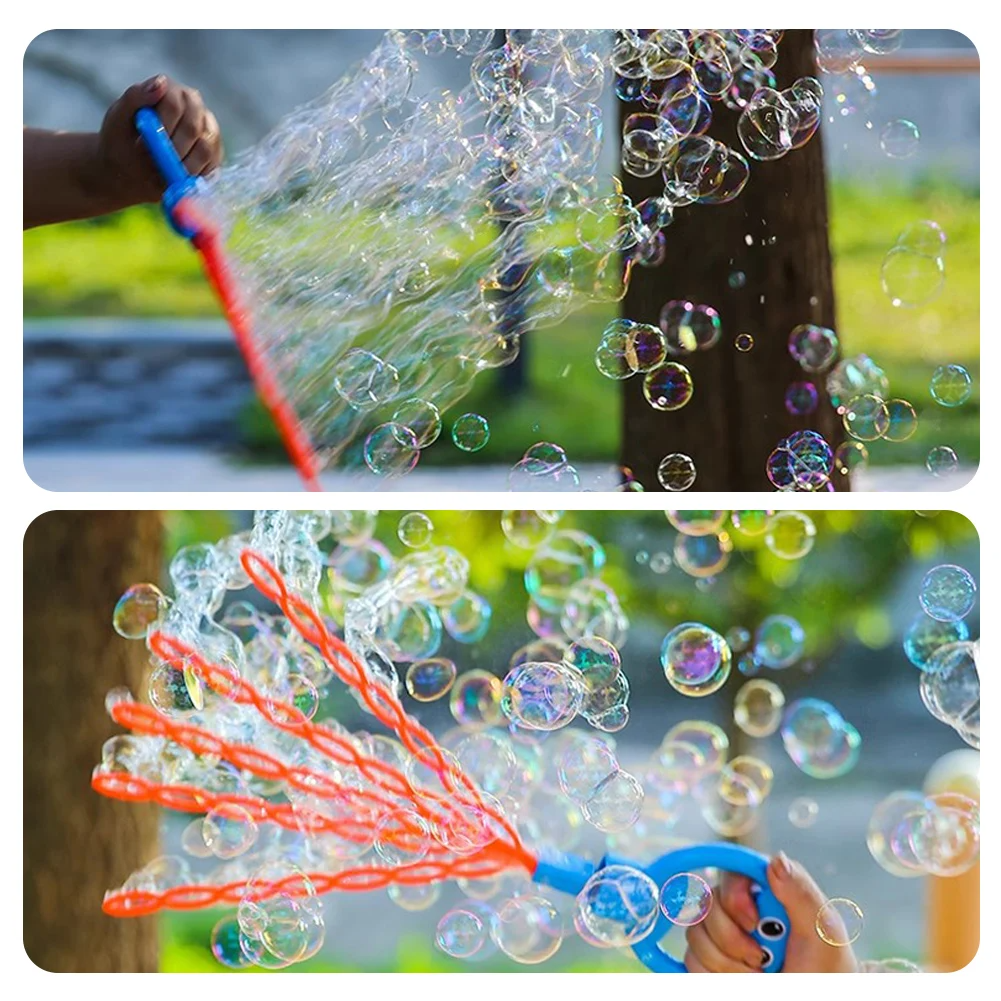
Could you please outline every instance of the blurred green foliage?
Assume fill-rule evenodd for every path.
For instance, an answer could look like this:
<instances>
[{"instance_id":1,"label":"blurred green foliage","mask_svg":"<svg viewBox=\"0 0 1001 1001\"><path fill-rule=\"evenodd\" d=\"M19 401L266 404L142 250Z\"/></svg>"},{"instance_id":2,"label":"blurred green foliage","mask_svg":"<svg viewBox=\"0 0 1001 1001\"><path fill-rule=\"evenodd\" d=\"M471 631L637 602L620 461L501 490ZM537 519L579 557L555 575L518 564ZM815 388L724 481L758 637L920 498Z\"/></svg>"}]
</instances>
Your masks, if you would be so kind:
<instances>
[{"instance_id":1,"label":"blurred green foliage","mask_svg":"<svg viewBox=\"0 0 1001 1001\"><path fill-rule=\"evenodd\" d=\"M979 459L979 194L947 183L928 181L907 189L842 183L831 185L831 241L834 254L839 333L846 353L869 353L888 371L894 396L910 400L920 414L917 434L905 443L875 442L870 448L873 464L921 463L933 444L951 444L965 466ZM24 312L26 317L80 316L211 317L220 313L194 253L165 225L156 207L141 207L103 219L32 230L24 235ZM561 325L527 337L528 390L514 397L502 388L497 373L486 373L446 421L472 409L487 417L492 427L489 447L478 453L461 453L444 436L421 457L425 465L464 465L514 463L533 440L557 440L577 462L615 459L621 435L620 388L597 372L592 356L602 329L618 312L615 303L585 308ZM936 219L948 235L947 278L941 297L918 311L893 307L880 287L879 272L884 254L907 225L922 219ZM975 380L972 400L954 411L933 404L927 386L936 365L963 363ZM281 458L282 452L269 418L255 405L247 409L243 426L247 454L257 459ZM601 421L581 419L601 412Z\"/></svg>"}]
</instances>

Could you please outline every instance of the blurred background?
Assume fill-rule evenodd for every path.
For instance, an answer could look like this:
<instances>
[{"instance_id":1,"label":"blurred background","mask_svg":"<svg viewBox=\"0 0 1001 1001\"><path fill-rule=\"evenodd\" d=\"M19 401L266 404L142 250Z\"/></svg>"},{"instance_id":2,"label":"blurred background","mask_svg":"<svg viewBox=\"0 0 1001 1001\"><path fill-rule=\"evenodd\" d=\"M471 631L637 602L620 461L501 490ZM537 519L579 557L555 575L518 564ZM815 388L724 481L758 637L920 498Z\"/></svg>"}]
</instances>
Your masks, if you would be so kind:
<instances>
[{"instance_id":1,"label":"blurred background","mask_svg":"<svg viewBox=\"0 0 1001 1001\"><path fill-rule=\"evenodd\" d=\"M169 230L156 207L142 207L102 219L29 231L24 237L24 446L29 475L50 489L243 489L296 487L269 423L255 402L248 379L193 252ZM976 51L965 35L944 30L906 30L900 51L867 61L868 83L826 78L824 134L838 327L844 354L868 353L889 373L895 395L911 401L922 419L916 436L904 444L873 443L870 471L857 482L864 489L941 489L922 467L929 448L947 442L960 457L961 479L969 477L979 461L979 159L980 83ZM198 88L218 116L230 155L257 141L295 107L315 97L372 48L381 33L373 31L56 31L43 33L27 47L24 64L24 122L37 127L94 130L107 107L129 84L162 71ZM623 435L621 387L597 373L592 358L601 330L617 314L614 304L588 307L560 326L530 336L518 367L486 372L461 406L486 416L492 428L490 446L474 456L443 444L429 450L407 482L410 489L504 489L507 471L534 440L560 442L592 487L612 487ZM920 310L894 309L879 285L880 262L902 229L917 220L935 220L948 234L948 277L942 295ZM933 404L928 389L929 375L938 364L962 364L974 378L974 396L963 407L948 411ZM919 151L907 159L889 159L879 145L880 128L897 117L915 121L921 133ZM468 81L468 61L450 56L425 61L420 86L460 88ZM617 148L607 142L607 174L616 172ZM581 421L581 400L602 421ZM608 96L607 121L614 121L613 97Z\"/></svg>"},{"instance_id":2,"label":"blurred background","mask_svg":"<svg viewBox=\"0 0 1001 1001\"><path fill-rule=\"evenodd\" d=\"M980 546L974 527L953 512L842 512L812 514L817 531L814 549L799 561L780 560L760 542L735 536L729 565L714 577L695 579L671 563L676 534L662 513L566 512L559 526L587 531L604 546L608 562L601 578L617 592L631 624L622 664L631 687L631 722L615 739L623 768L638 768L673 724L685 719L710 719L730 733L732 755L750 752L771 764L776 780L748 842L764 852L784 851L803 862L828 895L851 898L865 912L864 930L855 947L862 958L904 957L918 963L947 962L942 955L961 955L979 937L979 874L948 880L894 878L872 861L866 846L866 829L874 806L893 791L923 789L928 772L945 753L969 749L953 731L926 712L918 691L919 672L902 653L902 635L920 611L917 592L926 570L941 563L959 563L979 581ZM102 799L89 787L105 739L119 731L102 708L106 691L129 680L140 693L146 651L114 634L111 609L126 586L143 581L159 582L169 594L166 566L178 548L249 528L250 512L57 512L42 516L30 527L25 540L25 790L25 940L29 955L47 969L220 970L209 951L210 929L225 911L168 913L159 918L116 920L100 914L101 896L156 854L181 854L180 836L191 815ZM806 632L804 656L794 668L761 673L780 684L788 701L808 696L830 701L863 737L858 766L840 778L823 781L806 776L786 757L779 734L754 741L733 724L734 694L747 679L735 668L722 690L702 699L685 698L667 685L659 659L661 639L679 621L700 621L722 633L738 625L753 631L765 616L779 613L797 618ZM418 971L525 970L496 956L476 965L449 959L434 948L435 923L462 894L450 884L432 909L408 914L381 892L330 895L325 902L327 937L321 955L293 970ZM440 652L464 669L481 668L503 677L512 653L534 637L525 621L524 568L530 554L505 541L498 512L430 512L436 544L451 545L471 558L470 588L488 598L494 613L485 639L470 647L445 638ZM543 970L640 970L626 952L594 950L572 935ZM374 726L340 684L334 683L319 712L356 731ZM438 734L453 724L446 704L406 702L407 709ZM790 803L801 795L814 799L820 809L814 826L801 830L788 820ZM399 557L406 552L395 535L401 512L381 512L375 537ZM700 817L684 814L672 834L683 840L715 839ZM578 850L597 858L603 849L593 830ZM953 896L944 934L932 921L945 913L941 888ZM979 602L967 618L971 639L979 636ZM229 592L228 601L252 598L250 592Z\"/></svg>"}]
</instances>

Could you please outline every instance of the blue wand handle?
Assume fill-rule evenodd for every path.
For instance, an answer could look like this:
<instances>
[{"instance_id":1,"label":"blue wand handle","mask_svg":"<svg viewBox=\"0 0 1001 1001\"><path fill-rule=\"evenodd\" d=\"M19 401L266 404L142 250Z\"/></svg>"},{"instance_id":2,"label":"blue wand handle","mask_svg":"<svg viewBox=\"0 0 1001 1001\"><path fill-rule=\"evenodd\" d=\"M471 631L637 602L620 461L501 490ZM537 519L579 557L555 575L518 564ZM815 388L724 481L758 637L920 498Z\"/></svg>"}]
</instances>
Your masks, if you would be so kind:
<instances>
[{"instance_id":1,"label":"blue wand handle","mask_svg":"<svg viewBox=\"0 0 1001 1001\"><path fill-rule=\"evenodd\" d=\"M668 853L647 866L609 855L596 864L577 856L567 855L541 859L533 875L533 881L576 896L593 874L608 865L622 865L643 871L661 888L673 876L708 868L717 869L745 876L752 882L751 892L757 907L759 919L752 936L762 948L762 970L767 973L782 972L790 926L786 910L770 891L767 875L768 857L743 846L725 843L715 843L692 846ZM686 973L685 965L666 951L660 943L674 925L662 911L653 931L633 946L633 951L644 965L655 972Z\"/></svg>"},{"instance_id":2,"label":"blue wand handle","mask_svg":"<svg viewBox=\"0 0 1001 1001\"><path fill-rule=\"evenodd\" d=\"M169 222L176 232L190 240L197 231L178 222L174 210L177 203L194 189L198 180L188 173L174 147L171 139L159 117L152 108L147 107L137 110L134 119L135 126L166 186L161 204Z\"/></svg>"}]
</instances>

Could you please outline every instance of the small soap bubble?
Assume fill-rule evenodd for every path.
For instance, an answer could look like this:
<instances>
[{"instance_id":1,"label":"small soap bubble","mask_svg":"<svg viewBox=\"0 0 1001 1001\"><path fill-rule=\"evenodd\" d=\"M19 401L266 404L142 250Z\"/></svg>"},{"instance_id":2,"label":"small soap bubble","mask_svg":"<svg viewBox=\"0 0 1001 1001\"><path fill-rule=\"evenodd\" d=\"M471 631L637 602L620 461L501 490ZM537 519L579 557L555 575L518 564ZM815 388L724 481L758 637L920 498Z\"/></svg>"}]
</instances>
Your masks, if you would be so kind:
<instances>
[{"instance_id":1,"label":"small soap bubble","mask_svg":"<svg viewBox=\"0 0 1001 1001\"><path fill-rule=\"evenodd\" d=\"M970 398L972 387L972 381L968 372L963 366L952 364L938 367L932 375L930 386L930 392L933 398L939 405L950 408L957 407L966 402Z\"/></svg>"},{"instance_id":2,"label":"small soap bubble","mask_svg":"<svg viewBox=\"0 0 1001 1001\"><path fill-rule=\"evenodd\" d=\"M657 472L658 480L665 490L676 492L688 490L695 482L697 474L695 464L691 457L683 453L671 453L663 458L659 463Z\"/></svg>"},{"instance_id":3,"label":"small soap bubble","mask_svg":"<svg viewBox=\"0 0 1001 1001\"><path fill-rule=\"evenodd\" d=\"M627 947L641 941L653 932L659 917L659 887L647 874L630 866L614 864L601 867L587 881L577 897L575 924L585 940L600 947L611 948Z\"/></svg>"},{"instance_id":4,"label":"small soap bubble","mask_svg":"<svg viewBox=\"0 0 1001 1001\"><path fill-rule=\"evenodd\" d=\"M826 944L836 947L846 947L857 941L863 929L864 917L861 908L853 901L847 898L830 898L819 910L816 917L815 926L818 935Z\"/></svg>"},{"instance_id":5,"label":"small soap bubble","mask_svg":"<svg viewBox=\"0 0 1001 1001\"><path fill-rule=\"evenodd\" d=\"M754 642L754 654L757 661L764 666L771 669L785 669L797 662L802 654L805 641L805 633L799 622L794 618L784 615L771 615L762 621L755 633Z\"/></svg>"},{"instance_id":6,"label":"small soap bubble","mask_svg":"<svg viewBox=\"0 0 1001 1001\"><path fill-rule=\"evenodd\" d=\"M235 858L247 852L257 839L258 827L252 816L245 808L233 803L223 803L209 811L202 823L202 835L205 845L215 857L223 859Z\"/></svg>"},{"instance_id":7,"label":"small soap bubble","mask_svg":"<svg viewBox=\"0 0 1001 1001\"><path fill-rule=\"evenodd\" d=\"M683 408L693 396L693 382L689 370L682 364L675 362L669 362L646 373L643 386L644 394L651 407L659 411L671 412Z\"/></svg>"},{"instance_id":8,"label":"small soap bubble","mask_svg":"<svg viewBox=\"0 0 1001 1001\"><path fill-rule=\"evenodd\" d=\"M924 670L935 652L940 648L950 644L964 641L969 638L969 628L963 620L949 621L941 621L926 615L920 615L909 627L903 639L903 650L909 661L918 668Z\"/></svg>"},{"instance_id":9,"label":"small soap bubble","mask_svg":"<svg viewBox=\"0 0 1001 1001\"><path fill-rule=\"evenodd\" d=\"M405 678L405 687L411 697L420 702L431 702L443 697L452 687L457 677L457 668L453 661L447 658L436 657L414 662L408 666Z\"/></svg>"},{"instance_id":10,"label":"small soap bubble","mask_svg":"<svg viewBox=\"0 0 1001 1001\"><path fill-rule=\"evenodd\" d=\"M805 557L813 548L816 535L816 528L812 519L806 513L793 511L784 511L775 513L769 521L765 537L765 545L775 556L787 560L796 560Z\"/></svg>"},{"instance_id":11,"label":"small soap bubble","mask_svg":"<svg viewBox=\"0 0 1001 1001\"><path fill-rule=\"evenodd\" d=\"M904 159L912 156L917 152L920 141L920 133L918 127L911 121L904 119L896 119L885 124L880 131L879 140L881 148L886 155L894 159Z\"/></svg>"},{"instance_id":12,"label":"small soap bubble","mask_svg":"<svg viewBox=\"0 0 1001 1001\"><path fill-rule=\"evenodd\" d=\"M812 324L803 324L795 327L789 335L788 344L789 353L805 371L814 373L823 371L832 363L839 349L839 343L836 333L831 329Z\"/></svg>"},{"instance_id":13,"label":"small soap bubble","mask_svg":"<svg viewBox=\"0 0 1001 1001\"><path fill-rule=\"evenodd\" d=\"M918 428L918 419L914 408L908 401L900 399L891 399L886 402L886 409L888 417L887 427L883 434L884 440L892 442L902 442L912 437Z\"/></svg>"},{"instance_id":14,"label":"small soap bubble","mask_svg":"<svg viewBox=\"0 0 1001 1001\"><path fill-rule=\"evenodd\" d=\"M727 630L724 636L733 653L739 654L747 650L751 640L751 632L744 627L740 626L734 626Z\"/></svg>"},{"instance_id":15,"label":"small soap bubble","mask_svg":"<svg viewBox=\"0 0 1001 1001\"><path fill-rule=\"evenodd\" d=\"M389 421L374 428L365 439L363 450L363 457L367 468L377 475L387 478L398 478L413 470L417 464L420 456L418 441L414 433L409 427Z\"/></svg>"},{"instance_id":16,"label":"small soap bubble","mask_svg":"<svg viewBox=\"0 0 1001 1001\"><path fill-rule=\"evenodd\" d=\"M219 920L213 928L210 937L210 945L213 956L222 965L232 969L244 969L252 965L251 959L246 955L241 947L241 928L235 916L228 916Z\"/></svg>"},{"instance_id":17,"label":"small soap bubble","mask_svg":"<svg viewBox=\"0 0 1001 1001\"><path fill-rule=\"evenodd\" d=\"M794 416L803 416L811 414L816 410L819 398L817 389L812 382L794 382L788 386L785 395L785 406L788 413Z\"/></svg>"},{"instance_id":18,"label":"small soap bubble","mask_svg":"<svg viewBox=\"0 0 1001 1001\"><path fill-rule=\"evenodd\" d=\"M711 887L701 876L693 873L679 873L669 878L660 890L659 901L660 909L672 924L684 927L689 927L699 924L708 916L713 904L713 895Z\"/></svg>"},{"instance_id":19,"label":"small soap bubble","mask_svg":"<svg viewBox=\"0 0 1001 1001\"><path fill-rule=\"evenodd\" d=\"M468 959L481 950L489 937L489 929L478 913L459 906L447 912L438 922L435 937L436 946L443 952L455 958Z\"/></svg>"},{"instance_id":20,"label":"small soap bubble","mask_svg":"<svg viewBox=\"0 0 1001 1001\"><path fill-rule=\"evenodd\" d=\"M949 564L945 564L933 568L926 573L920 585L919 600L923 609L931 618L941 622L954 622L965 618L973 608L976 600L976 583L972 575L962 567Z\"/></svg>"},{"instance_id":21,"label":"small soap bubble","mask_svg":"<svg viewBox=\"0 0 1001 1001\"><path fill-rule=\"evenodd\" d=\"M687 622L674 627L665 637L661 646L661 663L666 677L670 685L682 694L697 697L709 695L722 687L730 673L731 665L731 651L725 639L715 631L700 623Z\"/></svg>"},{"instance_id":22,"label":"small soap bubble","mask_svg":"<svg viewBox=\"0 0 1001 1001\"><path fill-rule=\"evenodd\" d=\"M736 725L745 733L752 737L759 738L770 736L779 728L785 703L785 697L778 685L766 679L753 678L743 684L735 696L733 714Z\"/></svg>"},{"instance_id":23,"label":"small soap bubble","mask_svg":"<svg viewBox=\"0 0 1001 1001\"><path fill-rule=\"evenodd\" d=\"M890 415L885 401L875 395L862 395L849 401L842 416L843 424L846 431L856 439L866 442L874 441L884 437L890 426Z\"/></svg>"},{"instance_id":24,"label":"small soap bubble","mask_svg":"<svg viewBox=\"0 0 1001 1001\"><path fill-rule=\"evenodd\" d=\"M742 332L737 335L734 342L736 349L742 353L748 353L754 346L754 338L750 333Z\"/></svg>"},{"instance_id":25,"label":"small soap bubble","mask_svg":"<svg viewBox=\"0 0 1001 1001\"><path fill-rule=\"evenodd\" d=\"M501 680L494 675L479 669L475 669L465 672L459 676L452 688L449 703L451 713L456 722L464 726L492 726L501 723L503 719L501 701L503 688Z\"/></svg>"},{"instance_id":26,"label":"small soap bubble","mask_svg":"<svg viewBox=\"0 0 1001 1001\"><path fill-rule=\"evenodd\" d=\"M913 308L924 305L936 298L941 293L945 280L945 267L943 259L916 252L907 246L897 245L887 252L881 265L880 278L883 290L895 307Z\"/></svg>"},{"instance_id":27,"label":"small soap bubble","mask_svg":"<svg viewBox=\"0 0 1001 1001\"><path fill-rule=\"evenodd\" d=\"M493 941L502 952L516 962L527 965L536 965L546 961L554 955L562 943L564 935L562 918L551 902L539 896L525 895L510 898L498 906L490 931Z\"/></svg>"},{"instance_id":28,"label":"small soap bubble","mask_svg":"<svg viewBox=\"0 0 1001 1001\"><path fill-rule=\"evenodd\" d=\"M132 586L126 590L115 605L112 622L115 632L127 639L144 639L159 620L168 607L168 599L159 588L152 584L145 583Z\"/></svg>"},{"instance_id":29,"label":"small soap bubble","mask_svg":"<svg viewBox=\"0 0 1001 1001\"><path fill-rule=\"evenodd\" d=\"M798 797L790 804L788 812L788 819L793 826L803 829L813 826L819 814L819 805L815 800L809 797Z\"/></svg>"},{"instance_id":30,"label":"small soap bubble","mask_svg":"<svg viewBox=\"0 0 1001 1001\"><path fill-rule=\"evenodd\" d=\"M490 435L489 425L485 418L478 414L468 413L457 418L452 427L452 440L460 450L467 452L475 452L480 450L488 443Z\"/></svg>"},{"instance_id":31,"label":"small soap bubble","mask_svg":"<svg viewBox=\"0 0 1001 1001\"><path fill-rule=\"evenodd\" d=\"M581 804L581 811L584 818L588 823L605 833L620 833L632 827L640 817L644 796L643 788L637 779L629 773L621 769L608 776L598 784L588 799Z\"/></svg>"},{"instance_id":32,"label":"small soap bubble","mask_svg":"<svg viewBox=\"0 0 1001 1001\"><path fill-rule=\"evenodd\" d=\"M856 470L863 470L868 466L869 453L865 445L859 441L845 441L840 444L835 451L834 456L835 469L843 476L848 476Z\"/></svg>"},{"instance_id":33,"label":"small soap bubble","mask_svg":"<svg viewBox=\"0 0 1001 1001\"><path fill-rule=\"evenodd\" d=\"M648 557L648 563L651 571L656 574L661 575L665 574L670 571L673 564L671 557L668 553L662 552L656 552Z\"/></svg>"},{"instance_id":34,"label":"small soap bubble","mask_svg":"<svg viewBox=\"0 0 1001 1001\"><path fill-rule=\"evenodd\" d=\"M421 549L430 545L434 527L430 518L422 512L409 512L400 519L397 529L397 536L402 543L409 548L416 549Z\"/></svg>"},{"instance_id":35,"label":"small soap bubble","mask_svg":"<svg viewBox=\"0 0 1001 1001\"><path fill-rule=\"evenodd\" d=\"M441 414L433 403L417 398L413 398L405 401L398 406L393 415L392 422L410 429L420 449L426 448L439 438L442 426Z\"/></svg>"},{"instance_id":36,"label":"small soap bubble","mask_svg":"<svg viewBox=\"0 0 1001 1001\"><path fill-rule=\"evenodd\" d=\"M929 472L936 477L943 477L951 475L957 472L959 467L959 461L956 452L949 446L942 445L933 447L928 453L925 465Z\"/></svg>"},{"instance_id":37,"label":"small soap bubble","mask_svg":"<svg viewBox=\"0 0 1001 1001\"><path fill-rule=\"evenodd\" d=\"M746 284L746 274L741 271L733 271L728 278L728 283L730 288L736 290L743 288Z\"/></svg>"},{"instance_id":38,"label":"small soap bubble","mask_svg":"<svg viewBox=\"0 0 1001 1001\"><path fill-rule=\"evenodd\" d=\"M503 511L501 518L501 528L508 541L519 548L532 550L537 548L547 541L554 533L562 512L556 511Z\"/></svg>"}]
</instances>

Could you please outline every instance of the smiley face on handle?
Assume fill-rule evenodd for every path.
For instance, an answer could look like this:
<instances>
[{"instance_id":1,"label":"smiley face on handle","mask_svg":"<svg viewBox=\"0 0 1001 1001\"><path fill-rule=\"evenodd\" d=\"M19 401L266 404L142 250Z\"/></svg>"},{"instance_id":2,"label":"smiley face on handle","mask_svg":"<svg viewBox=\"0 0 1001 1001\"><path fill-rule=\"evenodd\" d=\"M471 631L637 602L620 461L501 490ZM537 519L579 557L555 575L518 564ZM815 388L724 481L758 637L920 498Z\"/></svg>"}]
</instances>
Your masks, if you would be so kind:
<instances>
[{"instance_id":1,"label":"smiley face on handle","mask_svg":"<svg viewBox=\"0 0 1001 1001\"><path fill-rule=\"evenodd\" d=\"M781 972L790 926L786 911L770 891L767 876L768 857L739 845L719 843L691 846L665 855L644 869L658 886L663 886L672 876L704 869L713 868L745 876L752 881L752 893L758 909L759 921L752 936L759 944L766 959L762 968L765 973ZM662 914L653 932L633 946L635 954L653 972L686 972L684 964L666 952L659 943L673 927L670 920ZM601 864L635 864L609 856Z\"/></svg>"}]
</instances>

